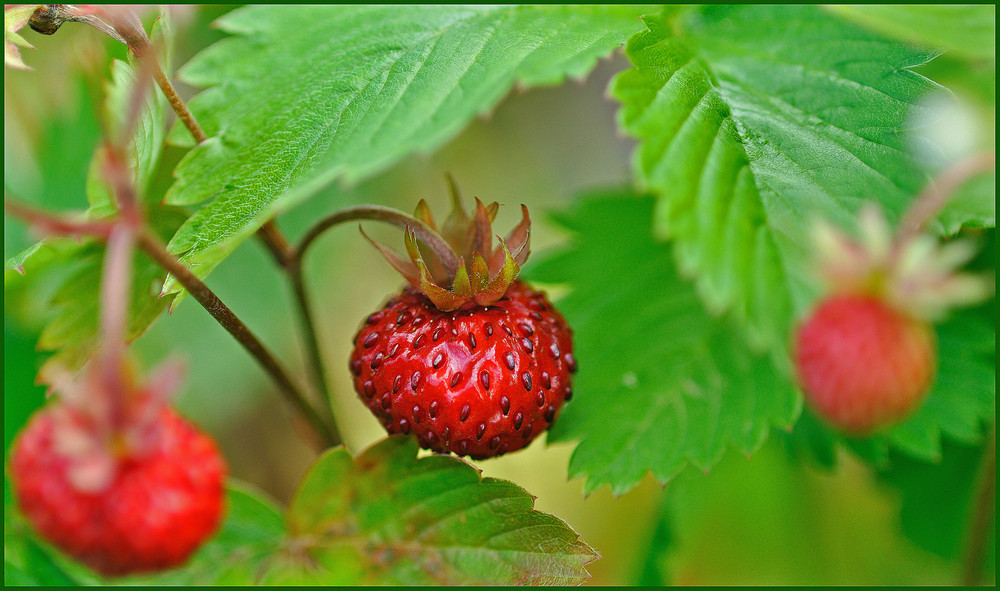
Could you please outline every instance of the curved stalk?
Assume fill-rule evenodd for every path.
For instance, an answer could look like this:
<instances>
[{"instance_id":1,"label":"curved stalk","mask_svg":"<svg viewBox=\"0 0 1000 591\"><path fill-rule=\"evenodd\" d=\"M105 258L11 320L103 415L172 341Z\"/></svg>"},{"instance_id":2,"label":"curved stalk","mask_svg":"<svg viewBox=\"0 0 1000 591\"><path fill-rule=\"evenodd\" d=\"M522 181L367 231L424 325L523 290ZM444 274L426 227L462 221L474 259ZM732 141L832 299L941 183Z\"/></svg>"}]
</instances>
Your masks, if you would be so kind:
<instances>
[{"instance_id":1,"label":"curved stalk","mask_svg":"<svg viewBox=\"0 0 1000 591\"><path fill-rule=\"evenodd\" d=\"M397 209L382 206L366 205L343 209L321 220L301 239L294 253L295 258L301 259L309 246L328 228L347 221L362 220L382 221L404 228L408 227L412 228L416 237L427 245L438 257L449 273L454 274L458 270L459 257L449 244L434 230L420 220Z\"/></svg>"}]
</instances>

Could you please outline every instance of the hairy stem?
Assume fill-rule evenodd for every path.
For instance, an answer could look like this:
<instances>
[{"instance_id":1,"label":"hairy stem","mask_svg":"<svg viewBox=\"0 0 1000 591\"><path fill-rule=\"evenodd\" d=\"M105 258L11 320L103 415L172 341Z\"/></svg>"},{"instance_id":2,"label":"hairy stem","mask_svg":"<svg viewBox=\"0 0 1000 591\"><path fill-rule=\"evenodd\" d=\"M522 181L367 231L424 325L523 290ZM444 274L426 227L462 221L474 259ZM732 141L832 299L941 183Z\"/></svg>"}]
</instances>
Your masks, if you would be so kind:
<instances>
[{"instance_id":1,"label":"hairy stem","mask_svg":"<svg viewBox=\"0 0 1000 591\"><path fill-rule=\"evenodd\" d=\"M979 473L979 483L975 495L965 552L962 564L961 585L966 586L981 585L987 550L989 533L995 526L996 460L995 424L994 423L982 458Z\"/></svg>"},{"instance_id":2,"label":"hairy stem","mask_svg":"<svg viewBox=\"0 0 1000 591\"><path fill-rule=\"evenodd\" d=\"M152 62L153 76L161 90L167 99L169 104L180 120L190 132L197 143L201 143L207 139L207 136L196 120L194 116L187 107L186 103L182 100L156 60L154 56L148 60ZM153 52L145 52L152 57Z\"/></svg>"},{"instance_id":3,"label":"hairy stem","mask_svg":"<svg viewBox=\"0 0 1000 591\"><path fill-rule=\"evenodd\" d=\"M307 420L326 445L331 446L340 442L339 434L333 426L327 424L311 405L278 361L231 310L189 269L168 252L160 242L146 230L138 236L139 247L165 269L176 277L189 293L252 355L271 377L288 400Z\"/></svg>"}]
</instances>

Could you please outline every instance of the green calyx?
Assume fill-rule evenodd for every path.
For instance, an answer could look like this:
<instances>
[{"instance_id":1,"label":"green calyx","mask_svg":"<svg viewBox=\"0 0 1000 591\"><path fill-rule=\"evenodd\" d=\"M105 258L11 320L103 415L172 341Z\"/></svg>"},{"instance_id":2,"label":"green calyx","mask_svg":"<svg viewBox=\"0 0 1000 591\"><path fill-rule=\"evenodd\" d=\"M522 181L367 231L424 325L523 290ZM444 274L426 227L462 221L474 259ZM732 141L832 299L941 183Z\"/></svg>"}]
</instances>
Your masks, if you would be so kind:
<instances>
[{"instance_id":1,"label":"green calyx","mask_svg":"<svg viewBox=\"0 0 1000 591\"><path fill-rule=\"evenodd\" d=\"M528 257L530 237L530 220L527 208L522 204L522 220L505 239L497 235L498 247L493 247L492 225L500 205L495 202L485 206L477 197L475 208L471 215L463 208L459 192L452 178L448 176L454 209L439 229L424 199L417 204L413 225L406 224L404 239L409 261L362 233L383 255L390 264L416 289L425 295L438 308L444 311L451 311L470 303L483 306L494 303L504 295ZM417 233L418 224L424 231ZM428 228L433 236L426 235Z\"/></svg>"}]
</instances>

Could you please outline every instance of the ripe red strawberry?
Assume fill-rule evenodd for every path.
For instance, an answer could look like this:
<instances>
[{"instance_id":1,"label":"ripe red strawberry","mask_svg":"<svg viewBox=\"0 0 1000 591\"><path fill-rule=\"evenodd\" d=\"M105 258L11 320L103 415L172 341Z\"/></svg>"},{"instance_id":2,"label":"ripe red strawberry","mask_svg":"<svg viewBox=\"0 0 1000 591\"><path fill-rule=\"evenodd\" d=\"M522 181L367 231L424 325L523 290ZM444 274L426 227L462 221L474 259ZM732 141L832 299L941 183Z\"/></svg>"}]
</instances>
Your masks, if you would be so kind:
<instances>
[{"instance_id":1,"label":"ripe red strawberry","mask_svg":"<svg viewBox=\"0 0 1000 591\"><path fill-rule=\"evenodd\" d=\"M10 462L11 479L18 504L27 521L47 540L105 576L163 569L181 564L218 527L224 495L225 465L213 441L176 414L165 402L180 376L179 366L170 365L142 386L133 383L131 368L117 353L98 358L75 380L63 380L57 400L37 412L14 441Z\"/></svg>"},{"instance_id":2,"label":"ripe red strawberry","mask_svg":"<svg viewBox=\"0 0 1000 591\"><path fill-rule=\"evenodd\" d=\"M11 460L11 476L21 511L42 536L61 549L103 574L114 575L163 569L182 563L218 525L222 508L224 467L214 442L166 407L162 408L158 420L155 446L138 457L121 457L110 481L94 490L81 490L80 474L73 475L74 459L61 449L74 443L59 435L63 423L56 404L37 413L14 443Z\"/></svg>"},{"instance_id":3,"label":"ripe red strawberry","mask_svg":"<svg viewBox=\"0 0 1000 591\"><path fill-rule=\"evenodd\" d=\"M439 235L423 201L417 208L424 240L417 242L414 225L407 228L407 247L413 263L408 263L376 244L393 264L412 284L367 319L355 337L350 363L357 394L390 433L414 433L423 448L481 459L521 449L552 424L565 401L572 397L571 375L576 369L569 326L543 295L514 278L527 256L530 221L522 205L523 221L495 252L491 250L489 228L498 204L484 205L477 200L477 213L471 220L461 209L454 187L455 213L445 222L443 236ZM458 245L462 258L448 251L448 243ZM434 280L425 259L436 269ZM471 273L466 271L466 260L471 261Z\"/></svg>"},{"instance_id":4,"label":"ripe red strawberry","mask_svg":"<svg viewBox=\"0 0 1000 591\"><path fill-rule=\"evenodd\" d=\"M795 359L800 384L808 400L817 413L834 425L851 434L862 435L899 421L918 406L929 387L935 370L936 360L933 333L927 324L894 309L877 296L861 295L836 295L826 299L798 329L795 345Z\"/></svg>"}]
</instances>

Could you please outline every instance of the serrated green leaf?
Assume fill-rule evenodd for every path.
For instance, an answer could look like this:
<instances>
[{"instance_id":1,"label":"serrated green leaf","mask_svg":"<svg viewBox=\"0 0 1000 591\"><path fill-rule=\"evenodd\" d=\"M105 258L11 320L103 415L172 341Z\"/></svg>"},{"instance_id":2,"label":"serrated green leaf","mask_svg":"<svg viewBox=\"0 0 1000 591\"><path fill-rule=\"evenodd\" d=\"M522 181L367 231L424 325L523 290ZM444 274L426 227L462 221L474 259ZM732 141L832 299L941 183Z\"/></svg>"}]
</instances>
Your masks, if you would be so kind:
<instances>
[{"instance_id":1,"label":"serrated green leaf","mask_svg":"<svg viewBox=\"0 0 1000 591\"><path fill-rule=\"evenodd\" d=\"M417 443L411 438L398 436L385 439L353 460L342 447L328 452L312 467L292 502L286 519L290 537L289 550L274 564L266 581L305 584L578 584L590 577L584 567L599 556L567 525L555 517L533 510L534 498L513 483L492 478L482 478L474 467L454 457L438 455L416 459Z\"/></svg>"},{"instance_id":2,"label":"serrated green leaf","mask_svg":"<svg viewBox=\"0 0 1000 591\"><path fill-rule=\"evenodd\" d=\"M996 42L995 33L995 5L982 4L976 5L832 5L824 7L833 13L888 36L919 45L951 50L963 57L977 59L994 59Z\"/></svg>"},{"instance_id":3,"label":"serrated green leaf","mask_svg":"<svg viewBox=\"0 0 1000 591\"><path fill-rule=\"evenodd\" d=\"M794 316L803 312L815 295L806 249L811 221L819 215L846 227L864 200L874 200L895 220L927 180L908 152L906 128L918 98L939 87L908 69L930 61L936 54L887 40L836 19L812 6L705 6L645 19L649 29L631 38L626 52L635 66L617 77L612 92L623 104L619 117L624 128L642 142L633 159L640 178L660 195L655 220L658 233L674 238L682 269L697 275L699 292L713 309L729 308L749 326L751 336L780 351L786 348Z\"/></svg>"},{"instance_id":4,"label":"serrated green leaf","mask_svg":"<svg viewBox=\"0 0 1000 591\"><path fill-rule=\"evenodd\" d=\"M706 471L719 460L728 444L749 455L763 443L771 427L791 425L800 410L800 398L786 377L778 372L770 359L750 352L732 322L708 315L692 286L676 275L671 247L652 239L654 199L615 194L586 196L570 211L552 217L574 234L568 247L534 263L527 277L549 283L567 283L571 292L557 304L574 330L574 352L581 368L574 381L574 396L550 431L549 441L580 440L570 462L570 476L585 476L588 493L607 483L617 495L630 490L649 471L663 483L690 463Z\"/></svg>"},{"instance_id":5,"label":"serrated green leaf","mask_svg":"<svg viewBox=\"0 0 1000 591\"><path fill-rule=\"evenodd\" d=\"M194 98L189 106L211 138L193 149L176 168L177 181L167 195L168 203L192 204L211 199L175 236L167 248L203 277L270 216L287 209L337 177L352 183L385 169L411 153L431 151L458 133L472 118L493 108L514 85L556 84L567 76L580 77L640 27L637 8L614 6L391 6L259 6L240 9L225 16L218 25L234 35L196 56L180 73L188 83L209 88ZM172 137L180 140L187 131L178 131ZM181 290L174 282L167 290Z\"/></svg>"}]
</instances>

